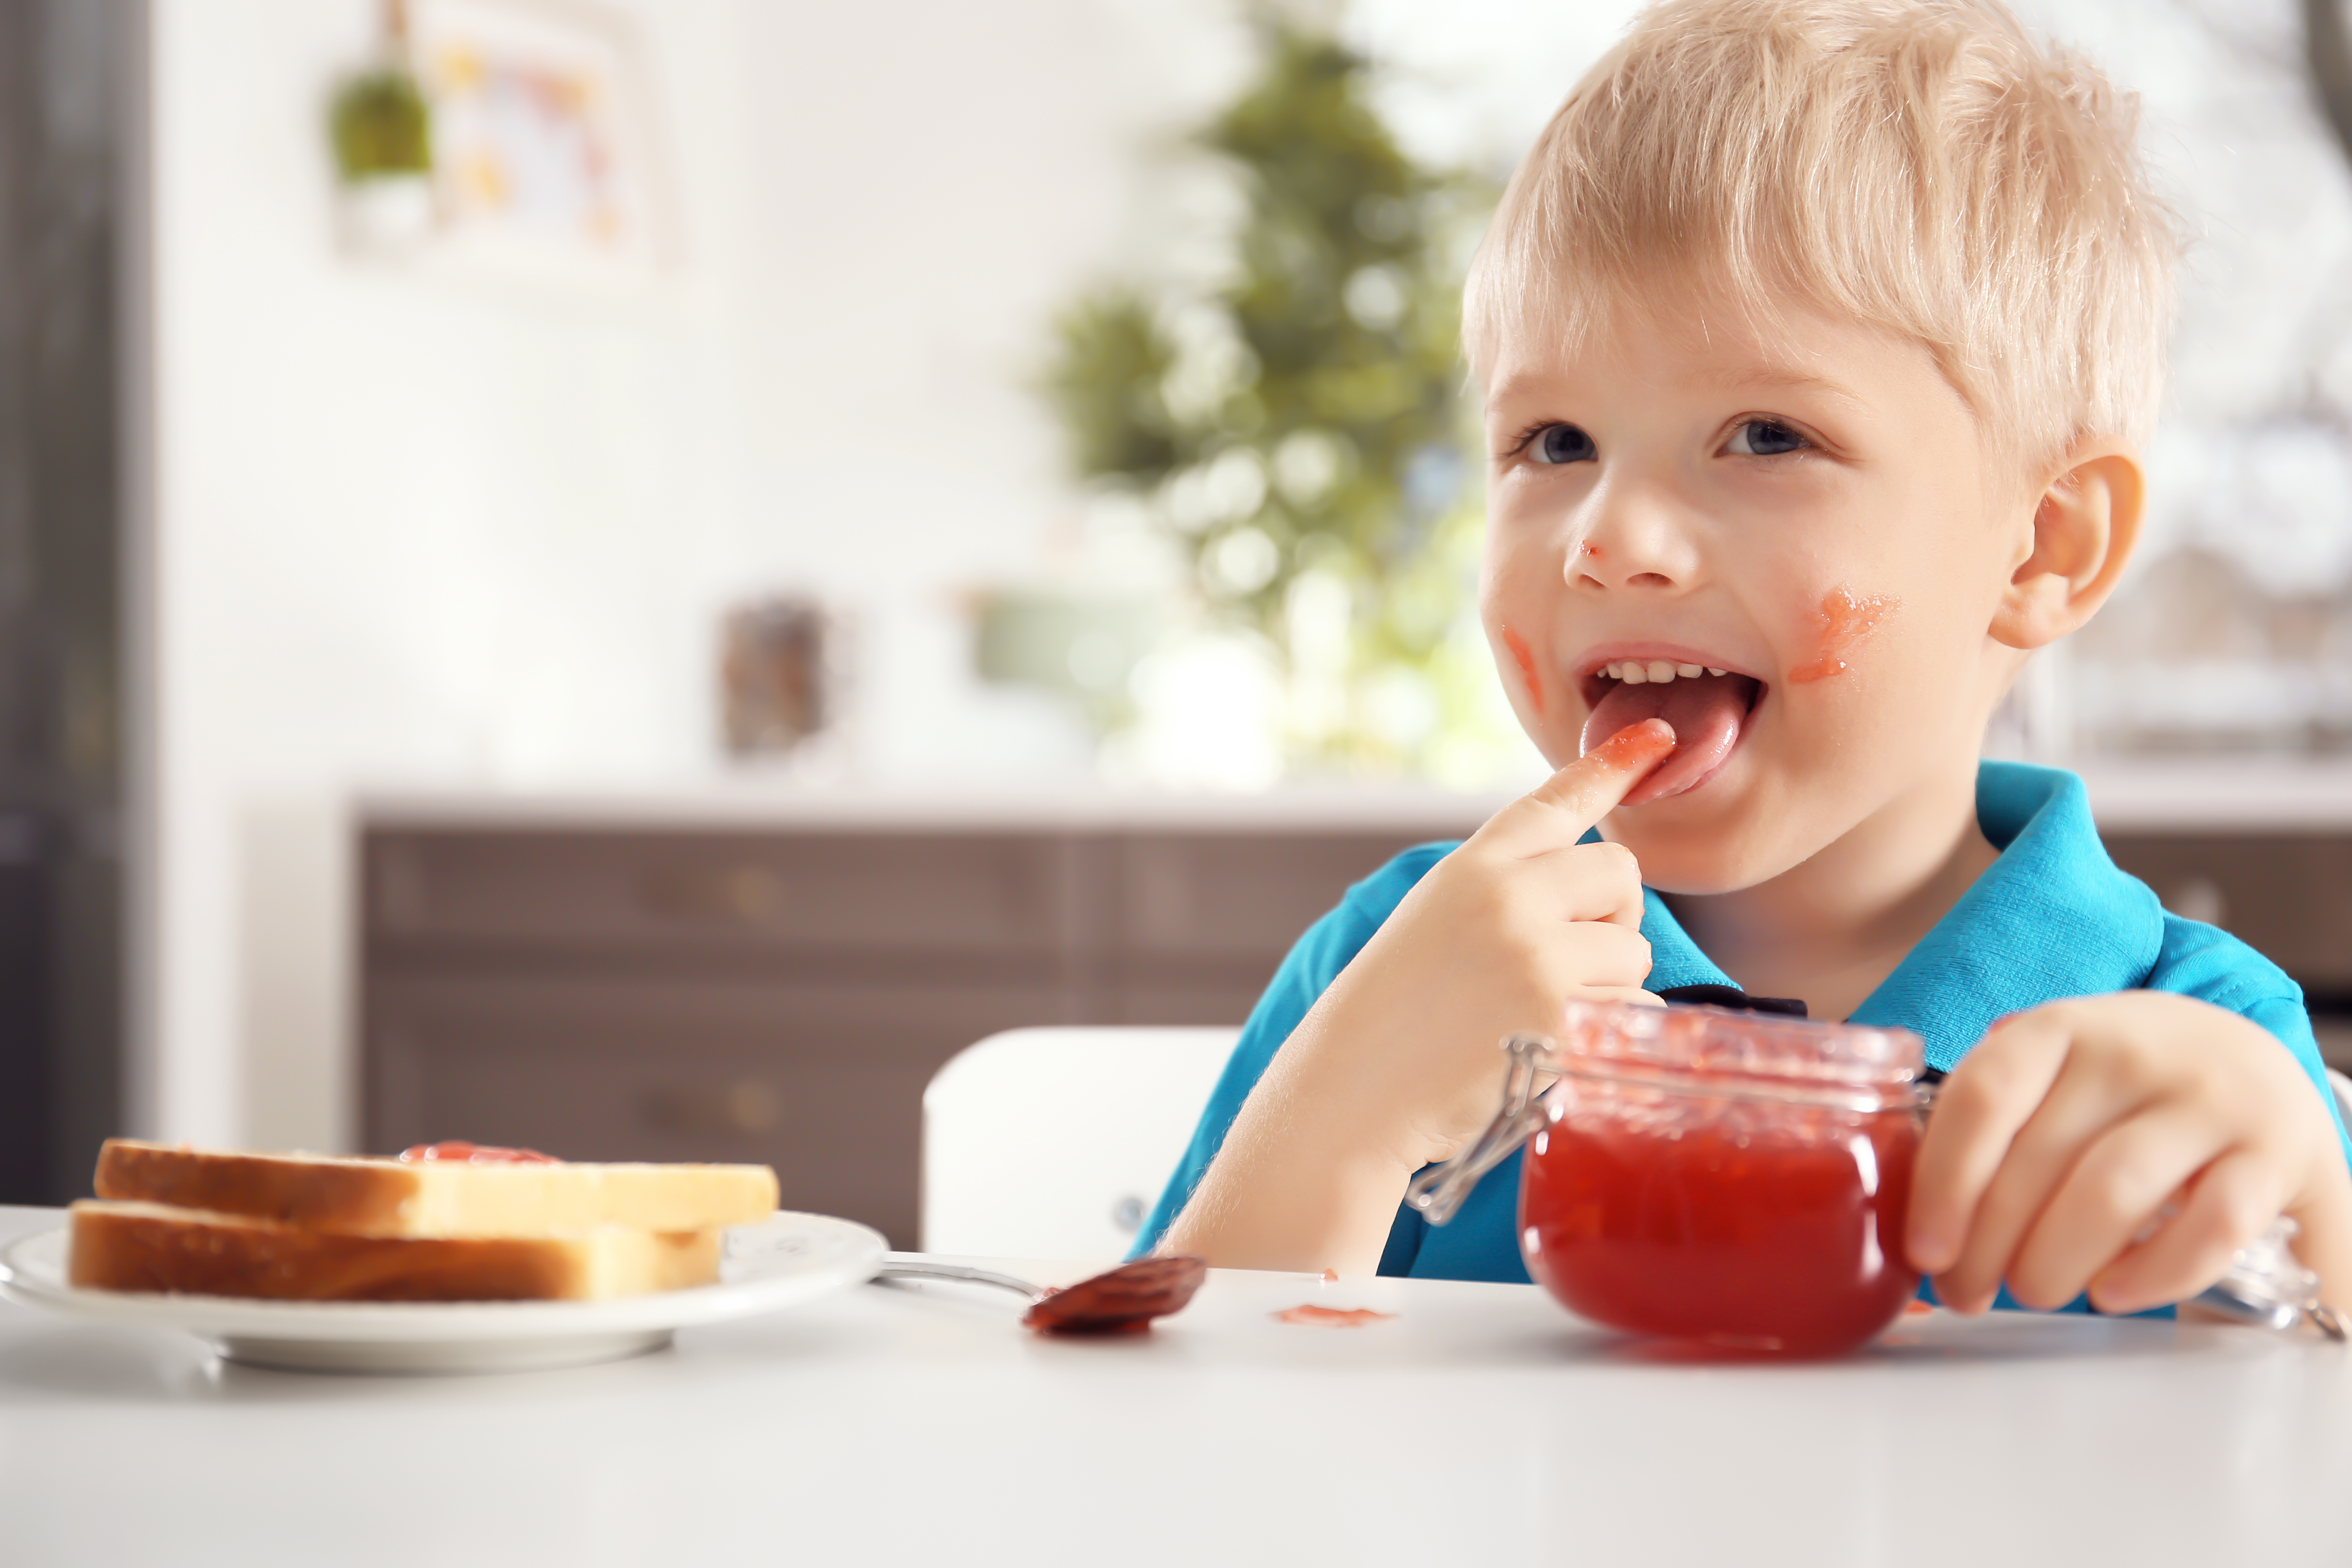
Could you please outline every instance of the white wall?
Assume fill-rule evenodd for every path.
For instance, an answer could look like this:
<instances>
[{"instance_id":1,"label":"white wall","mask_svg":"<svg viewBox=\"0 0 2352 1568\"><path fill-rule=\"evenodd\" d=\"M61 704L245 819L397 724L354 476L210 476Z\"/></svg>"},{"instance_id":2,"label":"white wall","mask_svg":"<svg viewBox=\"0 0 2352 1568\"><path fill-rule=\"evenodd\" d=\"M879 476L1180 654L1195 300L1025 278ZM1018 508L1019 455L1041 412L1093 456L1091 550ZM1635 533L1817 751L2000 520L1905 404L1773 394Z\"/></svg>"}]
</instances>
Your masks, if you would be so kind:
<instances>
[{"instance_id":1,"label":"white wall","mask_svg":"<svg viewBox=\"0 0 2352 1568\"><path fill-rule=\"evenodd\" d=\"M1037 768L1070 749L1045 715L969 687L950 601L961 587L1039 573L1064 493L1050 423L1022 390L1050 304L1135 246L1130 171L1136 147L1220 92L1243 57L1230 12L1213 0L1032 0L1014 7L922 0L874 8L746 0L635 0L680 183L684 261L644 298L602 301L349 261L336 251L320 116L330 79L362 54L375 8L368 0L155 0L152 37L154 908L151 1044L131 1112L142 1131L197 1141L340 1147L350 1138L347 793L366 784L559 785L693 777L713 767L712 634L724 604L772 586L816 585L859 613L867 768L885 778Z\"/></svg>"},{"instance_id":2,"label":"white wall","mask_svg":"<svg viewBox=\"0 0 2352 1568\"><path fill-rule=\"evenodd\" d=\"M904 0L880 6L788 0L617 0L645 38L680 186L684 261L644 299L600 302L349 262L335 250L320 115L328 82L364 52L374 0L151 0L154 559L152 1047L134 1085L134 1125L175 1138L339 1147L349 1138L349 885L342 802L365 785L558 786L698 777L712 769L711 637L723 605L774 586L814 586L857 615L862 767L879 780L954 782L1077 763L1078 741L1049 709L971 683L953 600L971 585L1053 574L1072 513L1050 423L1027 393L1051 308L1087 278L1184 256L1217 227L1214 192L1146 186L1143 162L1226 93L1248 56L1234 0ZM1351 0L1348 35L1395 66L1382 104L1413 151L1503 169L1622 26L1634 0ZM2045 0L2062 25L2131 12L2134 0Z\"/></svg>"}]
</instances>

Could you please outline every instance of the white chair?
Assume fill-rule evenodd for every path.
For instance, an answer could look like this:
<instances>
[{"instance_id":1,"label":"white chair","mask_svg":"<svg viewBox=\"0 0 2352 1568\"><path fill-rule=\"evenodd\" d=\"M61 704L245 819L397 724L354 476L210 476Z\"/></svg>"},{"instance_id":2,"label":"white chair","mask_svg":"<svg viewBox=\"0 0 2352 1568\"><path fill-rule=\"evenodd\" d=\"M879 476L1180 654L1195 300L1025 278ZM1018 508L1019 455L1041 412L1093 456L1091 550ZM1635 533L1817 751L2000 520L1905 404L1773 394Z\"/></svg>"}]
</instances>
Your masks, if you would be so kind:
<instances>
[{"instance_id":1,"label":"white chair","mask_svg":"<svg viewBox=\"0 0 2352 1568\"><path fill-rule=\"evenodd\" d=\"M920 1232L924 1251L1106 1262L1123 1257L1186 1147L1199 1115L1239 1035L1235 1027L1023 1027L997 1034L965 1048L937 1071L924 1093Z\"/></svg>"}]
</instances>

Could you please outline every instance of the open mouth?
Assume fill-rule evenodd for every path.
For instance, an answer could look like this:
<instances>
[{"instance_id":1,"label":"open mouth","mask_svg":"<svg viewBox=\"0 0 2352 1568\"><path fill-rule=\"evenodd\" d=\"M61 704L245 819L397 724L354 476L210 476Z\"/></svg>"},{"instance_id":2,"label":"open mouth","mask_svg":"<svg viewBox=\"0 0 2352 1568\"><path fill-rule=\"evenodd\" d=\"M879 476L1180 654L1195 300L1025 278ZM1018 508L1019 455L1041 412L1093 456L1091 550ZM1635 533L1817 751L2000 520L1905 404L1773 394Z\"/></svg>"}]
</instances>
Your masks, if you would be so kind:
<instances>
[{"instance_id":1,"label":"open mouth","mask_svg":"<svg viewBox=\"0 0 2352 1568\"><path fill-rule=\"evenodd\" d=\"M1581 689L1590 713L1580 739L1580 750L1588 751L1625 727L1653 717L1664 719L1675 731L1677 748L1621 803L1632 805L1682 794L1702 785L1727 760L1769 689L1761 680L1733 669L1654 658L1610 660L1586 672Z\"/></svg>"}]
</instances>

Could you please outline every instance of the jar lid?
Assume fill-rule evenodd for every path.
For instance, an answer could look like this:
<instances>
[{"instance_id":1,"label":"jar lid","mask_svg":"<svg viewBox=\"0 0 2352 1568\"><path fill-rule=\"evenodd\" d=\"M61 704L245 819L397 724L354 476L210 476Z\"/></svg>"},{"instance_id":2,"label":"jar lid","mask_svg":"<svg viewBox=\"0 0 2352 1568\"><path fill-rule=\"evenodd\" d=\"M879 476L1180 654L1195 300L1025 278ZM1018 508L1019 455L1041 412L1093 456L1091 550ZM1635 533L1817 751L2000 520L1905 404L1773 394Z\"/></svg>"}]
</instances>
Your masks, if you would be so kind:
<instances>
[{"instance_id":1,"label":"jar lid","mask_svg":"<svg viewBox=\"0 0 2352 1568\"><path fill-rule=\"evenodd\" d=\"M1771 1014L1705 1006L1654 1006L1569 1001L1554 1049L1564 1064L1580 1060L1665 1069L1675 1072L1889 1089L1917 1081L1924 1068L1924 1043L1906 1028L1820 1022Z\"/></svg>"}]
</instances>

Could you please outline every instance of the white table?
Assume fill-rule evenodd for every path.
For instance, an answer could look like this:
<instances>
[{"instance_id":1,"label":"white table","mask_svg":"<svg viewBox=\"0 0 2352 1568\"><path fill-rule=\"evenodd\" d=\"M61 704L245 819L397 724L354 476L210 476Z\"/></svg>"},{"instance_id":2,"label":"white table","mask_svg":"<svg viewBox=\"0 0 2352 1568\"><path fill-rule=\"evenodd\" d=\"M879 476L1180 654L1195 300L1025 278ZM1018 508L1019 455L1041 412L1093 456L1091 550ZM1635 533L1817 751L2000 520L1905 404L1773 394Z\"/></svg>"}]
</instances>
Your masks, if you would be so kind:
<instances>
[{"instance_id":1,"label":"white table","mask_svg":"<svg viewBox=\"0 0 2352 1568\"><path fill-rule=\"evenodd\" d=\"M1811 1367L1685 1363L1579 1326L1530 1287L1216 1272L1190 1310L1145 1338L1047 1342L1019 1330L1015 1299L961 1287L859 1288L781 1316L682 1334L673 1352L583 1370L463 1379L335 1379L219 1365L191 1338L101 1328L0 1303L0 1562L20 1568L63 1564L398 1565L850 1563L1520 1564L2273 1564L2352 1562L2352 1352L2250 1331L2018 1316L1908 1318L1867 1355ZM1272 1310L1315 1300L1397 1313L1360 1330L1283 1326ZM0 1209L0 1242L58 1222L55 1210Z\"/></svg>"}]
</instances>

